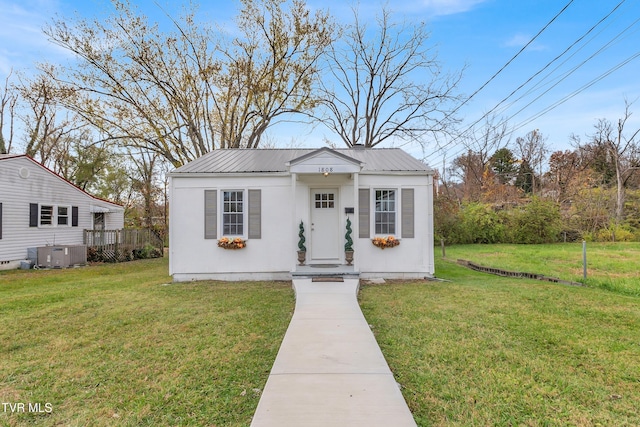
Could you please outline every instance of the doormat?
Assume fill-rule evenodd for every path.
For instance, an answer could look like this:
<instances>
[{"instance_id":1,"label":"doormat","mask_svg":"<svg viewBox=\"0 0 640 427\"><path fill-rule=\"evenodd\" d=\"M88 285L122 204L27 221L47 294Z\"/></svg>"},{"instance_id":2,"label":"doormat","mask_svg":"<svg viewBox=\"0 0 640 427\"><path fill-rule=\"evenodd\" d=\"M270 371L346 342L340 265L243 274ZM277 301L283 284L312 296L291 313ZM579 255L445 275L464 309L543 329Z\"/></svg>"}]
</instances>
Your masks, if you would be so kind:
<instances>
[{"instance_id":1,"label":"doormat","mask_svg":"<svg viewBox=\"0 0 640 427\"><path fill-rule=\"evenodd\" d=\"M312 280L312 282L344 282L344 278L342 277L313 277Z\"/></svg>"},{"instance_id":2,"label":"doormat","mask_svg":"<svg viewBox=\"0 0 640 427\"><path fill-rule=\"evenodd\" d=\"M309 267L316 268L334 268L339 267L339 264L309 264Z\"/></svg>"}]
</instances>

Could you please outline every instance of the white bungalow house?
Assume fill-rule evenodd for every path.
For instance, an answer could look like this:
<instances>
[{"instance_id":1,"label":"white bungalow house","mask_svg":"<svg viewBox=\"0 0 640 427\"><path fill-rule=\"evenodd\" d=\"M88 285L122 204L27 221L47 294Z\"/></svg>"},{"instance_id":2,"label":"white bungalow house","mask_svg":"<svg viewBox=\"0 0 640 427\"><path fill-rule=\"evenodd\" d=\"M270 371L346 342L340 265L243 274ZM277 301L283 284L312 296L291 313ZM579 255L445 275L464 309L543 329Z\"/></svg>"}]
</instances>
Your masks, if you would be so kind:
<instances>
[{"instance_id":1,"label":"white bungalow house","mask_svg":"<svg viewBox=\"0 0 640 427\"><path fill-rule=\"evenodd\" d=\"M210 279L233 280L286 280L297 274L325 271L337 267L365 278L420 278L432 276L434 271L433 226L433 170L400 149L320 149L215 150L171 172L170 181L170 273L175 281ZM345 247L348 220L351 224L354 258L352 266L345 266ZM305 266L299 265L297 258L301 222L304 228ZM373 244L377 243L388 242L384 249ZM239 244L224 244L238 238Z\"/></svg>"},{"instance_id":2,"label":"white bungalow house","mask_svg":"<svg viewBox=\"0 0 640 427\"><path fill-rule=\"evenodd\" d=\"M111 202L94 197L77 187L26 155L0 154L0 269L8 269L20 267L20 261L27 259L29 248L33 248L56 245L83 245L83 229L122 229L124 224L124 208Z\"/></svg>"}]
</instances>

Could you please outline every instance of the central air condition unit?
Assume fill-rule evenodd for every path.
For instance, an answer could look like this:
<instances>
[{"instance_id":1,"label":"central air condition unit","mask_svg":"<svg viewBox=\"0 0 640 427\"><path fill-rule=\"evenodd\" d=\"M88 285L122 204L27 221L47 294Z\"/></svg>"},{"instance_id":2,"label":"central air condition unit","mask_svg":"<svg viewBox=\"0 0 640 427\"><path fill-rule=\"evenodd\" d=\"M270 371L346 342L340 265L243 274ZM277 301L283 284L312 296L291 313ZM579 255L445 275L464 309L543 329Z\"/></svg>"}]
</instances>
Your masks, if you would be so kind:
<instances>
[{"instance_id":1,"label":"central air condition unit","mask_svg":"<svg viewBox=\"0 0 640 427\"><path fill-rule=\"evenodd\" d=\"M55 246L37 247L37 265L42 268L67 268L76 265L82 265L86 264L86 245L59 245Z\"/></svg>"}]
</instances>

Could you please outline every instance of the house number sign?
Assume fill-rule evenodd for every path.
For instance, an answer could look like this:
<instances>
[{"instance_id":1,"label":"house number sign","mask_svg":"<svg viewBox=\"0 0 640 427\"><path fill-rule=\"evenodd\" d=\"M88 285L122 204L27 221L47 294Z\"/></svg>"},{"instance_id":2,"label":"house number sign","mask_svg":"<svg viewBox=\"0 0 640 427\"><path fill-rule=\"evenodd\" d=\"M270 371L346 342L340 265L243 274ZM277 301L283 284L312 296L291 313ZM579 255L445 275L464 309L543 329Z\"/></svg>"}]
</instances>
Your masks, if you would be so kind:
<instances>
[{"instance_id":1,"label":"house number sign","mask_svg":"<svg viewBox=\"0 0 640 427\"><path fill-rule=\"evenodd\" d=\"M334 171L334 168L332 167L318 167L318 172L323 173L329 173Z\"/></svg>"}]
</instances>

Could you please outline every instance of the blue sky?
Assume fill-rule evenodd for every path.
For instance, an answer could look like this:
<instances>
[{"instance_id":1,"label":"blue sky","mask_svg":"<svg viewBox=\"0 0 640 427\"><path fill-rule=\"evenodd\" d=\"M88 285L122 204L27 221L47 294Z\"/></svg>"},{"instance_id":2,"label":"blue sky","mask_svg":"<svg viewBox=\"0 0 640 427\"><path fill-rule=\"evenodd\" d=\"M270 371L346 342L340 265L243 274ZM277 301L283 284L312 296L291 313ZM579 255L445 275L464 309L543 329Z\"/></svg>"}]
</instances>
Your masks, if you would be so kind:
<instances>
[{"instance_id":1,"label":"blue sky","mask_svg":"<svg viewBox=\"0 0 640 427\"><path fill-rule=\"evenodd\" d=\"M615 8L619 1L575 0L502 72L458 111L466 126L480 119L484 114L497 107L496 114L509 119L514 138L534 129L542 131L553 149L569 149L569 135L574 133L586 138L598 118L607 118L615 122L624 112L624 100L637 101L630 109L634 112L629 127L640 128L640 58L633 57L640 54L640 2L629 0L623 2L615 12L559 60L551 65L500 106L501 101L568 48ZM395 13L395 18L426 22L431 32L431 41L444 68L455 71L466 65L466 71L459 87L461 94L471 95L501 68L567 4L569 0L406 0L386 3ZM84 17L105 17L110 8L106 0L28 0L14 1L0 0L0 77L3 81L10 69L28 71L36 61L60 62L68 60L67 54L48 42L40 29L54 17L72 16L76 13ZM323 138L338 141L325 129L281 124L271 130L271 139L285 145L293 142L300 145L315 147L323 145ZM201 1L202 15L222 23L229 21L236 15L237 1ZM352 2L307 0L311 8L328 8L340 22L350 21ZM157 6L151 0L131 0L145 14L152 18L161 16ZM360 0L361 16L372 18L385 2ZM168 12L177 14L180 8L178 2L157 0ZM458 143L452 143L448 148L447 158L451 159L463 149ZM435 167L441 161L436 154L426 158ZM416 147L406 146L408 150L421 157Z\"/></svg>"}]
</instances>

